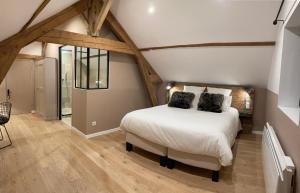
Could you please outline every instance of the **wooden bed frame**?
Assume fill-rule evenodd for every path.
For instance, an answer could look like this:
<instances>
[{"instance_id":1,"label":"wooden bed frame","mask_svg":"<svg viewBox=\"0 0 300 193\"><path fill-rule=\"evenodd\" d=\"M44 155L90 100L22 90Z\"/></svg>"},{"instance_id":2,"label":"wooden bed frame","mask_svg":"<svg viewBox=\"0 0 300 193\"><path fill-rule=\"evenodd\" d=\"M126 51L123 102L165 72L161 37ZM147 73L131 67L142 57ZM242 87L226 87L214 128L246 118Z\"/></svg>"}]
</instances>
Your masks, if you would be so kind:
<instances>
[{"instance_id":1,"label":"wooden bed frame","mask_svg":"<svg viewBox=\"0 0 300 193\"><path fill-rule=\"evenodd\" d=\"M221 166L218 159L214 157L203 155L199 155L182 152L154 143L146 139L140 137L132 133L126 132L126 151L132 151L133 145L145 150L151 152L160 156L160 165L164 167L166 166L170 169L173 169L175 166L175 161L177 161L189 165L206 169L212 170L212 181L217 182L219 181L219 173ZM240 114L252 114L254 109L254 99L255 91L253 87L247 86L216 85L215 84L193 83L176 83L174 87L170 91L171 93L177 91L182 91L184 86L184 85L191 86L216 87L214 88L227 88L232 90L232 106L238 110ZM250 108L245 110L245 99L246 95L250 97Z\"/></svg>"}]
</instances>

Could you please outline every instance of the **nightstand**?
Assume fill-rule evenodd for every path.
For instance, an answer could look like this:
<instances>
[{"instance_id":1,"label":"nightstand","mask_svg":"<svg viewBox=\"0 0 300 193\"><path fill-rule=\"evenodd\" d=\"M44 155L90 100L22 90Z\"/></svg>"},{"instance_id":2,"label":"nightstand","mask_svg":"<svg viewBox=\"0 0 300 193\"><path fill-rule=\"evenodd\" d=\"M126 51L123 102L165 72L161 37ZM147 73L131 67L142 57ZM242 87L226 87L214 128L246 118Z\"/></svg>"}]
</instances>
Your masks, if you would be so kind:
<instances>
[{"instance_id":1,"label":"nightstand","mask_svg":"<svg viewBox=\"0 0 300 193\"><path fill-rule=\"evenodd\" d=\"M248 113L240 113L240 115L239 115L241 123L243 130L242 132L245 133L252 133L253 125L253 115Z\"/></svg>"}]
</instances>

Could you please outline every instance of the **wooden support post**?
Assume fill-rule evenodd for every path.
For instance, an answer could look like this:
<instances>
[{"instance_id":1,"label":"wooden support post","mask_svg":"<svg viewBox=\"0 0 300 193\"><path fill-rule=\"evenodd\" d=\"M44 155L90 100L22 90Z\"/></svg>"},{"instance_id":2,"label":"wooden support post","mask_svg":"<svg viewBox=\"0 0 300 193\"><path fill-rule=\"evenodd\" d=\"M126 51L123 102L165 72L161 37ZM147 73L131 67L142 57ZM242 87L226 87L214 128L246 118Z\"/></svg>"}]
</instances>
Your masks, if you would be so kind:
<instances>
[{"instance_id":1,"label":"wooden support post","mask_svg":"<svg viewBox=\"0 0 300 193\"><path fill-rule=\"evenodd\" d=\"M98 36L101 28L110 9L112 2L112 0L90 0L88 12L88 16L89 32L91 36Z\"/></svg>"},{"instance_id":2,"label":"wooden support post","mask_svg":"<svg viewBox=\"0 0 300 193\"><path fill-rule=\"evenodd\" d=\"M5 40L0 43L0 84L5 77L10 67L17 56L20 50L20 49L34 41L59 25L63 24L66 21L83 12L87 9L87 0L81 0L67 8L51 17L23 31L16 34Z\"/></svg>"},{"instance_id":3,"label":"wooden support post","mask_svg":"<svg viewBox=\"0 0 300 193\"><path fill-rule=\"evenodd\" d=\"M142 54L126 32L121 25L113 15L110 11L106 18L106 20L111 29L118 38L123 41L129 46L130 46L134 53L135 53L135 57L141 74L148 94L152 105L154 106L158 105L158 101L156 93L157 87L156 89L156 84L162 82L161 78L159 76L154 70Z\"/></svg>"},{"instance_id":4,"label":"wooden support post","mask_svg":"<svg viewBox=\"0 0 300 193\"><path fill-rule=\"evenodd\" d=\"M42 42L42 46L41 55L43 57L47 56L46 55L47 43L46 42Z\"/></svg>"}]
</instances>

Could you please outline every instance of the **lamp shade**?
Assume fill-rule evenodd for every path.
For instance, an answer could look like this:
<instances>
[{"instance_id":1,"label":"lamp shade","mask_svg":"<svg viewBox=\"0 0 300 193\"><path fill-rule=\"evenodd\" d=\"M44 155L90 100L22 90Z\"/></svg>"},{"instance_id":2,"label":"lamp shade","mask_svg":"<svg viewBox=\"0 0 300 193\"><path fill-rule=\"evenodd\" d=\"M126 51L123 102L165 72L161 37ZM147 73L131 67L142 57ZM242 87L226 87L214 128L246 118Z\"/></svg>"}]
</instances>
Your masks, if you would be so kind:
<instances>
[{"instance_id":1,"label":"lamp shade","mask_svg":"<svg viewBox=\"0 0 300 193\"><path fill-rule=\"evenodd\" d=\"M175 82L173 81L169 82L168 82L166 86L166 90L169 90L175 86Z\"/></svg>"}]
</instances>

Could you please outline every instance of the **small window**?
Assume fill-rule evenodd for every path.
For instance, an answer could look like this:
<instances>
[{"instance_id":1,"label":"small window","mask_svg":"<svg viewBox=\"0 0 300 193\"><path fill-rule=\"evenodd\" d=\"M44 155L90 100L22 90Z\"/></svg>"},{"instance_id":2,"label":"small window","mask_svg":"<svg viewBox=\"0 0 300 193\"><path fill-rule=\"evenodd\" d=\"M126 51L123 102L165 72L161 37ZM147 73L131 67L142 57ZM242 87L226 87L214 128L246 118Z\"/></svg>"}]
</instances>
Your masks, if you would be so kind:
<instances>
[{"instance_id":1,"label":"small window","mask_svg":"<svg viewBox=\"0 0 300 193\"><path fill-rule=\"evenodd\" d=\"M75 47L75 86L76 88L89 89L106 89L108 88L109 80L109 52L105 50L102 50L91 48Z\"/></svg>"}]
</instances>

